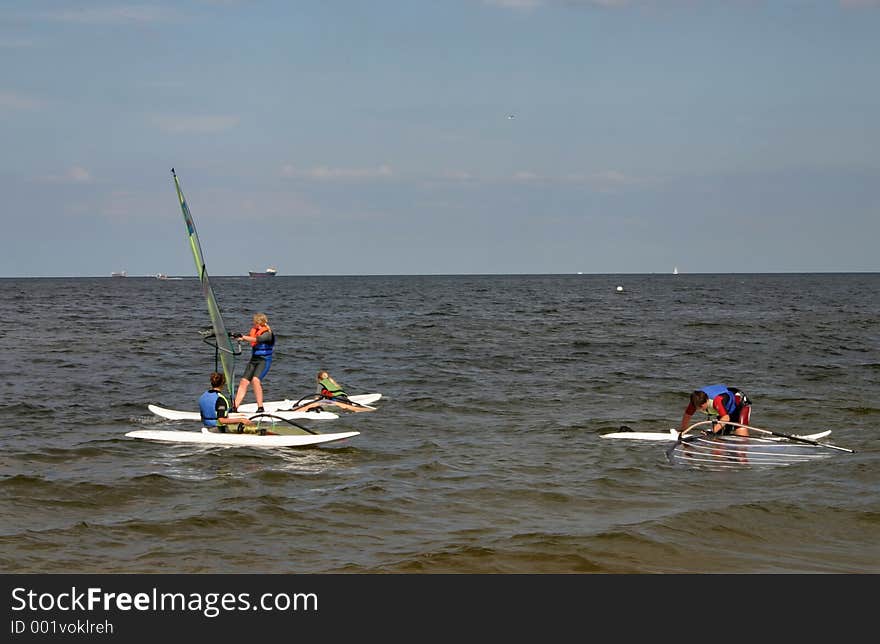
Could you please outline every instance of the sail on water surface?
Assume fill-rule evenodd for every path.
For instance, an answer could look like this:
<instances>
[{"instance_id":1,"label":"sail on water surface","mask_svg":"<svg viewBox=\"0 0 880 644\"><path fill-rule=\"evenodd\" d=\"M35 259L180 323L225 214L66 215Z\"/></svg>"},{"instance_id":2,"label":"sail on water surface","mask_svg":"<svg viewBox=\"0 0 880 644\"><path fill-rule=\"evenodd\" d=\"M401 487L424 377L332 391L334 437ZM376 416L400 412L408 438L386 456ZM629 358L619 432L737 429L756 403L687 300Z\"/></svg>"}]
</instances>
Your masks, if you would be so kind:
<instances>
[{"instance_id":1,"label":"sail on water surface","mask_svg":"<svg viewBox=\"0 0 880 644\"><path fill-rule=\"evenodd\" d=\"M206 299L208 310L212 323L215 340L215 344L226 380L226 387L230 400L234 398L233 385L235 355L239 353L225 328L220 310L209 279L203 254L191 213L187 204L174 168L171 169L182 213L186 224L190 247L192 251L203 293Z\"/></svg>"}]
</instances>

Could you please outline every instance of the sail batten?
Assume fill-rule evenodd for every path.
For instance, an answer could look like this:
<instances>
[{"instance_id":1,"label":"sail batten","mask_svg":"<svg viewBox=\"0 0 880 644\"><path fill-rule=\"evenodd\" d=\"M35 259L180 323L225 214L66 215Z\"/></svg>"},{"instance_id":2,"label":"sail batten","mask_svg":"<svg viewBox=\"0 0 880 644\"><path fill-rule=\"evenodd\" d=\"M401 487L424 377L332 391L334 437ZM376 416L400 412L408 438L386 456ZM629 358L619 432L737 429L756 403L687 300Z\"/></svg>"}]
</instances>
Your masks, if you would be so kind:
<instances>
[{"instance_id":1,"label":"sail batten","mask_svg":"<svg viewBox=\"0 0 880 644\"><path fill-rule=\"evenodd\" d=\"M173 168L171 169L181 209L186 226L190 248L192 252L201 286L206 302L215 338L215 343L226 381L226 388L231 401L233 397L234 357L236 353L233 341L227 332L223 322L222 315L209 279L203 254L193 219L181 188L179 180Z\"/></svg>"}]
</instances>

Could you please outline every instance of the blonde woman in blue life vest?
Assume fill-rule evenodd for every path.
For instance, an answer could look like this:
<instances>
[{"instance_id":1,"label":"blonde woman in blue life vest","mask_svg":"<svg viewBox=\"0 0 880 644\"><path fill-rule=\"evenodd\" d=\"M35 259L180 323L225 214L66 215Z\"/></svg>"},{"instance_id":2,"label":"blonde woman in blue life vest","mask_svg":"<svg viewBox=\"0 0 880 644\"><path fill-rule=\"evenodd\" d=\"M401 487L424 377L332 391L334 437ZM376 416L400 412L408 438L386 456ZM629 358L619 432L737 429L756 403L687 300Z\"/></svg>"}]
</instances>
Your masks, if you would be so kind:
<instances>
[{"instance_id":1,"label":"blonde woman in blue life vest","mask_svg":"<svg viewBox=\"0 0 880 644\"><path fill-rule=\"evenodd\" d=\"M262 382L271 367L275 343L275 336L268 324L267 316L261 312L253 315L253 326L246 335L237 334L232 337L240 341L249 342L252 348L252 356L239 383L232 409L232 411L236 411L247 393L248 385L252 382L258 412L264 412Z\"/></svg>"},{"instance_id":2,"label":"blonde woman in blue life vest","mask_svg":"<svg viewBox=\"0 0 880 644\"><path fill-rule=\"evenodd\" d=\"M690 420L694 413L700 411L707 414L707 420L713 421L711 425L711 433L719 435L733 433L742 436L749 436L748 428L725 424L731 422L749 426L751 402L744 392L734 387L729 387L722 384L716 384L697 389L691 393L688 405L683 415L680 427L682 432L689 426Z\"/></svg>"}]
</instances>

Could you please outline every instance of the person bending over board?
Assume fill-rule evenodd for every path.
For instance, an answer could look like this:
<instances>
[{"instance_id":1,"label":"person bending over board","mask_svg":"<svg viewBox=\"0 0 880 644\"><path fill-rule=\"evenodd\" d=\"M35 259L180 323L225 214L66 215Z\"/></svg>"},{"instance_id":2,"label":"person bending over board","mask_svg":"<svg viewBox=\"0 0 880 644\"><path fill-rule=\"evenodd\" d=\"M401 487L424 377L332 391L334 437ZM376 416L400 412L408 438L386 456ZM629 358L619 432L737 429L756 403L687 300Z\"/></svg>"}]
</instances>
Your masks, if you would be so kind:
<instances>
[{"instance_id":1,"label":"person bending over board","mask_svg":"<svg viewBox=\"0 0 880 644\"><path fill-rule=\"evenodd\" d=\"M711 434L729 434L732 430L736 435L746 436L750 435L747 428L724 424L729 422L749 425L751 402L744 392L734 387L728 387L722 384L715 384L693 391L690 396L689 403L683 415L679 431L684 431L689 425L690 420L694 413L701 411L706 413L709 420L712 420L711 429Z\"/></svg>"},{"instance_id":2,"label":"person bending over board","mask_svg":"<svg viewBox=\"0 0 880 644\"><path fill-rule=\"evenodd\" d=\"M225 377L222 373L212 372L210 377L211 388L202 394L199 400L199 407L203 426L210 428L216 428L219 433L227 433L226 425L237 425L238 433L242 433L244 426L253 426L253 422L246 418L238 419L230 419L228 416L230 405L229 401L223 393L222 389L226 383Z\"/></svg>"},{"instance_id":3,"label":"person bending over board","mask_svg":"<svg viewBox=\"0 0 880 644\"><path fill-rule=\"evenodd\" d=\"M267 316L261 312L253 315L253 326L246 335L237 334L233 336L237 340L250 342L252 349L252 355L238 386L232 411L236 411L246 395L249 383L253 382L253 386L258 412L264 412L262 382L271 366L275 342L275 336L268 324Z\"/></svg>"}]
</instances>

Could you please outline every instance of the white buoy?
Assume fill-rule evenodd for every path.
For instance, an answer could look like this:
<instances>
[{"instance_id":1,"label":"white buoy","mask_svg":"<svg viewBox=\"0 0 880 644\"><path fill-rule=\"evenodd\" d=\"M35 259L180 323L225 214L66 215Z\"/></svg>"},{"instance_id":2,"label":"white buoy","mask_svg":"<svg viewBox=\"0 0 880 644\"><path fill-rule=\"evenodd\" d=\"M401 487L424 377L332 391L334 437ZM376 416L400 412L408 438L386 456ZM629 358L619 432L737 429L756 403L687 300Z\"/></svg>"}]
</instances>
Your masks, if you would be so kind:
<instances>
[{"instance_id":1,"label":"white buoy","mask_svg":"<svg viewBox=\"0 0 880 644\"><path fill-rule=\"evenodd\" d=\"M622 286L617 286L616 289L617 292L623 292L623 290L624 290Z\"/></svg>"}]
</instances>

